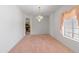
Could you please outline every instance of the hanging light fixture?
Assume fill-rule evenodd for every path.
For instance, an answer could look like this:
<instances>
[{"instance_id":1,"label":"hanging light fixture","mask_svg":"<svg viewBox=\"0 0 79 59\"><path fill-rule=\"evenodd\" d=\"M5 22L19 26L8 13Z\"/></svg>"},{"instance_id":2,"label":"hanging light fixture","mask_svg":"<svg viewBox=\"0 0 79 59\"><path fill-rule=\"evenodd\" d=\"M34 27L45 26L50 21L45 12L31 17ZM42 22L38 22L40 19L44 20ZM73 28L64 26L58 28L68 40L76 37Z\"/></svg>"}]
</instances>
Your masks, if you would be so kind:
<instances>
[{"instance_id":1,"label":"hanging light fixture","mask_svg":"<svg viewBox=\"0 0 79 59\"><path fill-rule=\"evenodd\" d=\"M35 18L40 22L43 18L43 17L40 12L40 7L38 7L39 11L39 15Z\"/></svg>"}]
</instances>

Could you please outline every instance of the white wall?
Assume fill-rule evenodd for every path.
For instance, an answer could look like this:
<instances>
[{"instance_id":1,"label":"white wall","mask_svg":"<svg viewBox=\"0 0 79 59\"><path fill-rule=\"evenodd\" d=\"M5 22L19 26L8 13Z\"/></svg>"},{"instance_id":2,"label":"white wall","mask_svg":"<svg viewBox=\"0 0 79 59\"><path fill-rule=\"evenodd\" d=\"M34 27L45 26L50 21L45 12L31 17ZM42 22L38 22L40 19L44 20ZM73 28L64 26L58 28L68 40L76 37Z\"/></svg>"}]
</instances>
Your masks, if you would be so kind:
<instances>
[{"instance_id":1,"label":"white wall","mask_svg":"<svg viewBox=\"0 0 79 59\"><path fill-rule=\"evenodd\" d=\"M7 6L0 6L0 52L8 52L17 42L21 40L24 35L24 17L22 13L17 6L11 6L5 5Z\"/></svg>"},{"instance_id":2,"label":"white wall","mask_svg":"<svg viewBox=\"0 0 79 59\"><path fill-rule=\"evenodd\" d=\"M70 39L65 38L61 35L60 30L60 19L61 13L70 9L74 7L72 6L62 6L61 8L56 10L56 12L52 13L52 15L50 17L50 35L54 36L54 37L65 45L70 48L75 52L79 52L79 42L74 41Z\"/></svg>"},{"instance_id":3,"label":"white wall","mask_svg":"<svg viewBox=\"0 0 79 59\"><path fill-rule=\"evenodd\" d=\"M48 34L49 32L49 17L44 17L44 18L41 22L37 22L39 21L35 18L37 17L32 17L31 20L31 29L32 27L31 31L32 29L31 34L35 34L33 35L38 34Z\"/></svg>"}]
</instances>

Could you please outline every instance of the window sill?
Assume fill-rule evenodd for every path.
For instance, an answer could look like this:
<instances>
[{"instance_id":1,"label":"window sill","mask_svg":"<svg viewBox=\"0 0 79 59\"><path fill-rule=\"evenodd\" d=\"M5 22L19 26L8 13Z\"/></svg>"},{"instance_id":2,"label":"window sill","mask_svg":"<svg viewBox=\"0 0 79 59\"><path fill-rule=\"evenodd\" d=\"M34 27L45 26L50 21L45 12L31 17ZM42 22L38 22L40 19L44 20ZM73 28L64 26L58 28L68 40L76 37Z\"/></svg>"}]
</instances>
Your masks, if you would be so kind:
<instances>
[{"instance_id":1,"label":"window sill","mask_svg":"<svg viewBox=\"0 0 79 59\"><path fill-rule=\"evenodd\" d=\"M63 37L66 38L67 38L77 42L79 42L79 39L75 39L65 36Z\"/></svg>"}]
</instances>

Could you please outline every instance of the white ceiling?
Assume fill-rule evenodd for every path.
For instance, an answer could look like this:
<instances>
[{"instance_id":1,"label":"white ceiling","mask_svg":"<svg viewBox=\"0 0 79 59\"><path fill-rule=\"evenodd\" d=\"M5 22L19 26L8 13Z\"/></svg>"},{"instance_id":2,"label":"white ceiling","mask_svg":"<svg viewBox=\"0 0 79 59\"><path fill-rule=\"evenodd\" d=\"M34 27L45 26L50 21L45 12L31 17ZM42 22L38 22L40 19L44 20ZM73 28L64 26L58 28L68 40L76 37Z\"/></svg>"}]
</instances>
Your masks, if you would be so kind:
<instances>
[{"instance_id":1,"label":"white ceiling","mask_svg":"<svg viewBox=\"0 0 79 59\"><path fill-rule=\"evenodd\" d=\"M39 14L39 8L38 10L39 5L19 5L18 7L27 15L35 16ZM59 4L59 6L57 5L40 5L40 7L41 15L46 16L48 16L52 13L57 9L61 7Z\"/></svg>"}]
</instances>

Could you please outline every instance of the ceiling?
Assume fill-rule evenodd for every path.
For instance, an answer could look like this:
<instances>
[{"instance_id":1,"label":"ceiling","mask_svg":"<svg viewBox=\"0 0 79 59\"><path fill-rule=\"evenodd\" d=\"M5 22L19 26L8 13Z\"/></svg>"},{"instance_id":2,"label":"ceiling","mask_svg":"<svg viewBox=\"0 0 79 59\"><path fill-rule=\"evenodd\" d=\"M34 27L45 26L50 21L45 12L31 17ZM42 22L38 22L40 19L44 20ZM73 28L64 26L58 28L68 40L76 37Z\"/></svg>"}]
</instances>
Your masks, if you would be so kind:
<instances>
[{"instance_id":1,"label":"ceiling","mask_svg":"<svg viewBox=\"0 0 79 59\"><path fill-rule=\"evenodd\" d=\"M39 8L38 10L39 5L19 5L18 7L27 15L35 16L39 14ZM56 10L62 6L58 5L40 5L40 7L41 15L46 16L48 16Z\"/></svg>"}]
</instances>

